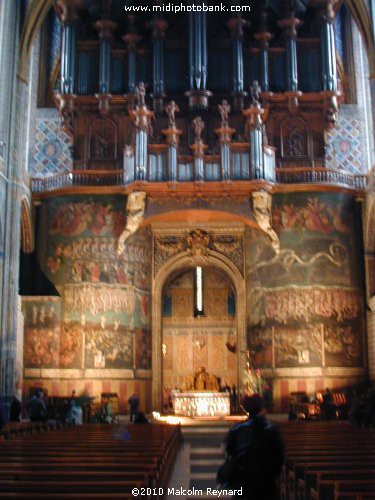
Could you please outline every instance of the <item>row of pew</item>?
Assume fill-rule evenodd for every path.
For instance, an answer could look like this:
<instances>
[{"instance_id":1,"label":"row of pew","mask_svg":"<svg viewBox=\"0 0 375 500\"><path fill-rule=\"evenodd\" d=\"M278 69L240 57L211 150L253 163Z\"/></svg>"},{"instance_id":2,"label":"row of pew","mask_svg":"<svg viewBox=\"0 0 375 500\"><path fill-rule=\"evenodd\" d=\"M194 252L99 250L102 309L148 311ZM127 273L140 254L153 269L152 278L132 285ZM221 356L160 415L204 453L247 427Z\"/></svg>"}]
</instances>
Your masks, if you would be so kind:
<instances>
[{"instance_id":1,"label":"row of pew","mask_svg":"<svg viewBox=\"0 0 375 500\"><path fill-rule=\"evenodd\" d=\"M126 500L133 498L132 491L135 487L147 493L142 498L158 498L160 489L167 486L181 442L181 431L179 426L156 424L127 426L91 424L46 432L37 436L24 435L10 440L0 441L0 498L41 499L60 499L71 500L120 498Z\"/></svg>"},{"instance_id":2,"label":"row of pew","mask_svg":"<svg viewBox=\"0 0 375 500\"><path fill-rule=\"evenodd\" d=\"M285 468L282 474L280 487L282 500L375 500L375 429L352 428L347 422L317 422L313 423L303 422L294 422L280 425L286 449L286 459Z\"/></svg>"}]
</instances>

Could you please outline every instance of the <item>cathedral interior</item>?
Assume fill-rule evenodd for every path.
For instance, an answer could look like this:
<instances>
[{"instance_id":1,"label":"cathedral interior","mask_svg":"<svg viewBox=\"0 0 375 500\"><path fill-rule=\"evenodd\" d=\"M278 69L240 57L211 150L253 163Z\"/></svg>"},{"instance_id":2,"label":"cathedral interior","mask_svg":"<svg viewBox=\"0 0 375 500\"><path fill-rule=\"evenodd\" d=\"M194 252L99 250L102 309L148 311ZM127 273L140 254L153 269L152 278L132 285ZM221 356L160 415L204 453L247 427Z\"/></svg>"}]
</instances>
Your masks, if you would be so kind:
<instances>
[{"instance_id":1,"label":"cathedral interior","mask_svg":"<svg viewBox=\"0 0 375 500\"><path fill-rule=\"evenodd\" d=\"M212 1L210 10L172 12L159 0L140 3L122 0L3 0L0 4L0 364L0 393L5 399L17 392L26 402L38 386L49 396L67 396L73 391L99 397L101 393L118 393L121 412L125 412L130 394L138 392L144 411L162 410L164 390L218 389L217 379L244 394L249 373L260 373L267 382L274 412L286 412L291 393L306 392L309 396L325 389L340 390L375 380L375 207L374 132L375 70L374 25L369 1L363 0L270 0L227 2L224 13ZM202 383L196 375L203 367L208 376ZM143 5L145 10L130 10L131 5Z\"/></svg>"}]
</instances>

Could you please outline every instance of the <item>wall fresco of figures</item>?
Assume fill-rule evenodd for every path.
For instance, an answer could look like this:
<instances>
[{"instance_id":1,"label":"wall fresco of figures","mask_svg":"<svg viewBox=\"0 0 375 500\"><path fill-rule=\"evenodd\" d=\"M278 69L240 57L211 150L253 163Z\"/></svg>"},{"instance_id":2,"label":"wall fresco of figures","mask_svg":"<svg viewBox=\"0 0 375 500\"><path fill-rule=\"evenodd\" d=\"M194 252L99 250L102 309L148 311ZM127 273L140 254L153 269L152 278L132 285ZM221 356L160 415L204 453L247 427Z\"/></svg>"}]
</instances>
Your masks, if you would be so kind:
<instances>
[{"instance_id":1,"label":"wall fresco of figures","mask_svg":"<svg viewBox=\"0 0 375 500\"><path fill-rule=\"evenodd\" d=\"M121 196L94 196L90 197L64 197L47 200L42 206L40 216L40 237L38 243L38 259L43 270L59 291L61 298L52 324L51 306L46 307L42 298L24 304L26 321L25 330L25 366L32 367L71 369L94 369L100 378L100 370L115 369L131 370L151 368L150 308L151 264L150 239L147 232L139 231L129 238L120 256L117 251L117 239L123 230L126 222L125 212L126 198Z\"/></svg>"},{"instance_id":2,"label":"wall fresco of figures","mask_svg":"<svg viewBox=\"0 0 375 500\"><path fill-rule=\"evenodd\" d=\"M273 196L272 224L280 240L280 252L276 254L267 238L252 229L247 236L248 335L249 354L255 366L270 368L299 367L363 367L363 290L360 251L358 246L361 217L356 211L354 199L346 195L333 193L299 193Z\"/></svg>"},{"instance_id":3,"label":"wall fresco of figures","mask_svg":"<svg viewBox=\"0 0 375 500\"><path fill-rule=\"evenodd\" d=\"M24 359L23 363L25 368L36 368L40 367L55 368L59 367L60 339L61 301L59 297L29 297L22 300L22 311L24 318Z\"/></svg>"}]
</instances>

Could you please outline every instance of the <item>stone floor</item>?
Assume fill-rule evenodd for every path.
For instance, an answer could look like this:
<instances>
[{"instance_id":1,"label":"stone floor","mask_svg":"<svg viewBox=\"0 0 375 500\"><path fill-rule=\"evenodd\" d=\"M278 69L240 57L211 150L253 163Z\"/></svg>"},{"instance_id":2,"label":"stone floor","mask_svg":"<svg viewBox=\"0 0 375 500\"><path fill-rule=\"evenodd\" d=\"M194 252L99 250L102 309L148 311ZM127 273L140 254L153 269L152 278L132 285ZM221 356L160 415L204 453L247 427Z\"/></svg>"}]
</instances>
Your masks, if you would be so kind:
<instances>
[{"instance_id":1,"label":"stone floor","mask_svg":"<svg viewBox=\"0 0 375 500\"><path fill-rule=\"evenodd\" d=\"M200 499L210 499L218 497L207 494L207 488L217 489L215 480L218 467L223 463L224 459L223 442L228 431L232 423L222 422L221 425L209 426L205 424L182 427L182 431L184 440L184 445L177 459L171 481L170 480L169 489L175 488L175 490L186 490L189 494L183 495L171 491L167 496L168 499L172 499L183 498L187 500ZM229 497L221 496L220 498L226 499Z\"/></svg>"},{"instance_id":2,"label":"stone floor","mask_svg":"<svg viewBox=\"0 0 375 500\"><path fill-rule=\"evenodd\" d=\"M225 437L229 429L236 423L244 419L244 417L232 417L225 419L209 421L205 420L187 419L184 417L174 417L180 419L181 426L184 442L184 444L177 458L173 473L169 485L169 494L165 497L169 500L181 499L190 500L196 499L211 500L220 496L211 495L207 495L207 488L217 489L215 479L218 468L224 461L224 443ZM271 414L267 417L276 422L287 420L287 414ZM231 497L221 496L219 497L227 500ZM184 489L189 494L182 494ZM171 491L174 487L174 493Z\"/></svg>"}]
</instances>

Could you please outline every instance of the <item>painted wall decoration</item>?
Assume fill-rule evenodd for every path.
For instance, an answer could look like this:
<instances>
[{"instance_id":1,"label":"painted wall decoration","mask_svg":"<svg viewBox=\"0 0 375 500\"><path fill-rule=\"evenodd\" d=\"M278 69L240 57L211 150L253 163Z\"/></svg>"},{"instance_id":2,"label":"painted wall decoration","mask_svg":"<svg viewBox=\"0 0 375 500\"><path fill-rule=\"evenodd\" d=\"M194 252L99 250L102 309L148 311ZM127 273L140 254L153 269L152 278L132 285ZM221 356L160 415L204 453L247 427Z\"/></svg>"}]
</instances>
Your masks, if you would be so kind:
<instances>
[{"instance_id":1,"label":"painted wall decoration","mask_svg":"<svg viewBox=\"0 0 375 500\"><path fill-rule=\"evenodd\" d=\"M322 362L322 357L323 339L322 332L318 325L311 325L304 328L298 327L277 328L274 335L275 347L275 366L278 367L317 366L321 366Z\"/></svg>"},{"instance_id":2,"label":"painted wall decoration","mask_svg":"<svg viewBox=\"0 0 375 500\"><path fill-rule=\"evenodd\" d=\"M36 110L35 127L35 132L32 137L35 142L30 152L29 171L31 176L36 177L46 177L51 175L68 171L72 169L72 157L70 147L70 139L61 126L61 118L59 117L58 110L53 108L41 108Z\"/></svg>"},{"instance_id":3,"label":"painted wall decoration","mask_svg":"<svg viewBox=\"0 0 375 500\"><path fill-rule=\"evenodd\" d=\"M343 105L341 107L336 126L328 131L327 136L326 159L326 164L327 168L342 169L357 174L366 174L366 167L367 163L365 160L366 140L366 136L364 128L364 121L361 115L361 108L356 105Z\"/></svg>"},{"instance_id":4,"label":"painted wall decoration","mask_svg":"<svg viewBox=\"0 0 375 500\"><path fill-rule=\"evenodd\" d=\"M136 369L151 369L151 338L150 331L145 329L137 328L135 331L135 351Z\"/></svg>"},{"instance_id":5,"label":"painted wall decoration","mask_svg":"<svg viewBox=\"0 0 375 500\"><path fill-rule=\"evenodd\" d=\"M133 333L129 330L117 324L106 324L103 317L103 325L89 324L85 324L85 368L106 368L129 369L133 369Z\"/></svg>"},{"instance_id":6,"label":"painted wall decoration","mask_svg":"<svg viewBox=\"0 0 375 500\"><path fill-rule=\"evenodd\" d=\"M29 297L23 299L22 310L24 317L24 368L31 368L42 367L49 368L55 368L59 366L60 335L61 303L60 298L56 297Z\"/></svg>"},{"instance_id":7,"label":"painted wall decoration","mask_svg":"<svg viewBox=\"0 0 375 500\"><path fill-rule=\"evenodd\" d=\"M275 253L266 238L251 230L247 237L248 334L248 346L254 365L262 367L296 367L313 366L352 367L363 366L363 287L359 243L361 218L356 212L355 201L350 196L336 193L299 193L284 195L275 195L273 201L273 226L279 236L281 245L279 254Z\"/></svg>"},{"instance_id":8,"label":"painted wall decoration","mask_svg":"<svg viewBox=\"0 0 375 500\"><path fill-rule=\"evenodd\" d=\"M146 231L139 231L129 238L121 255L117 255L116 240L125 226L126 197L120 196L91 196L87 197L66 197L51 199L43 204L40 214L40 237L38 243L38 259L43 270L61 294L59 313L56 317L55 328L39 318L48 318L49 310L42 312L43 300L38 298L29 306L25 343L25 356L29 367L46 367L76 370L81 369L95 369L98 377L103 369L125 369L130 371L136 368L149 370L151 366L151 354L149 324L150 320L150 258L150 237ZM51 360L48 353L53 353Z\"/></svg>"}]
</instances>

